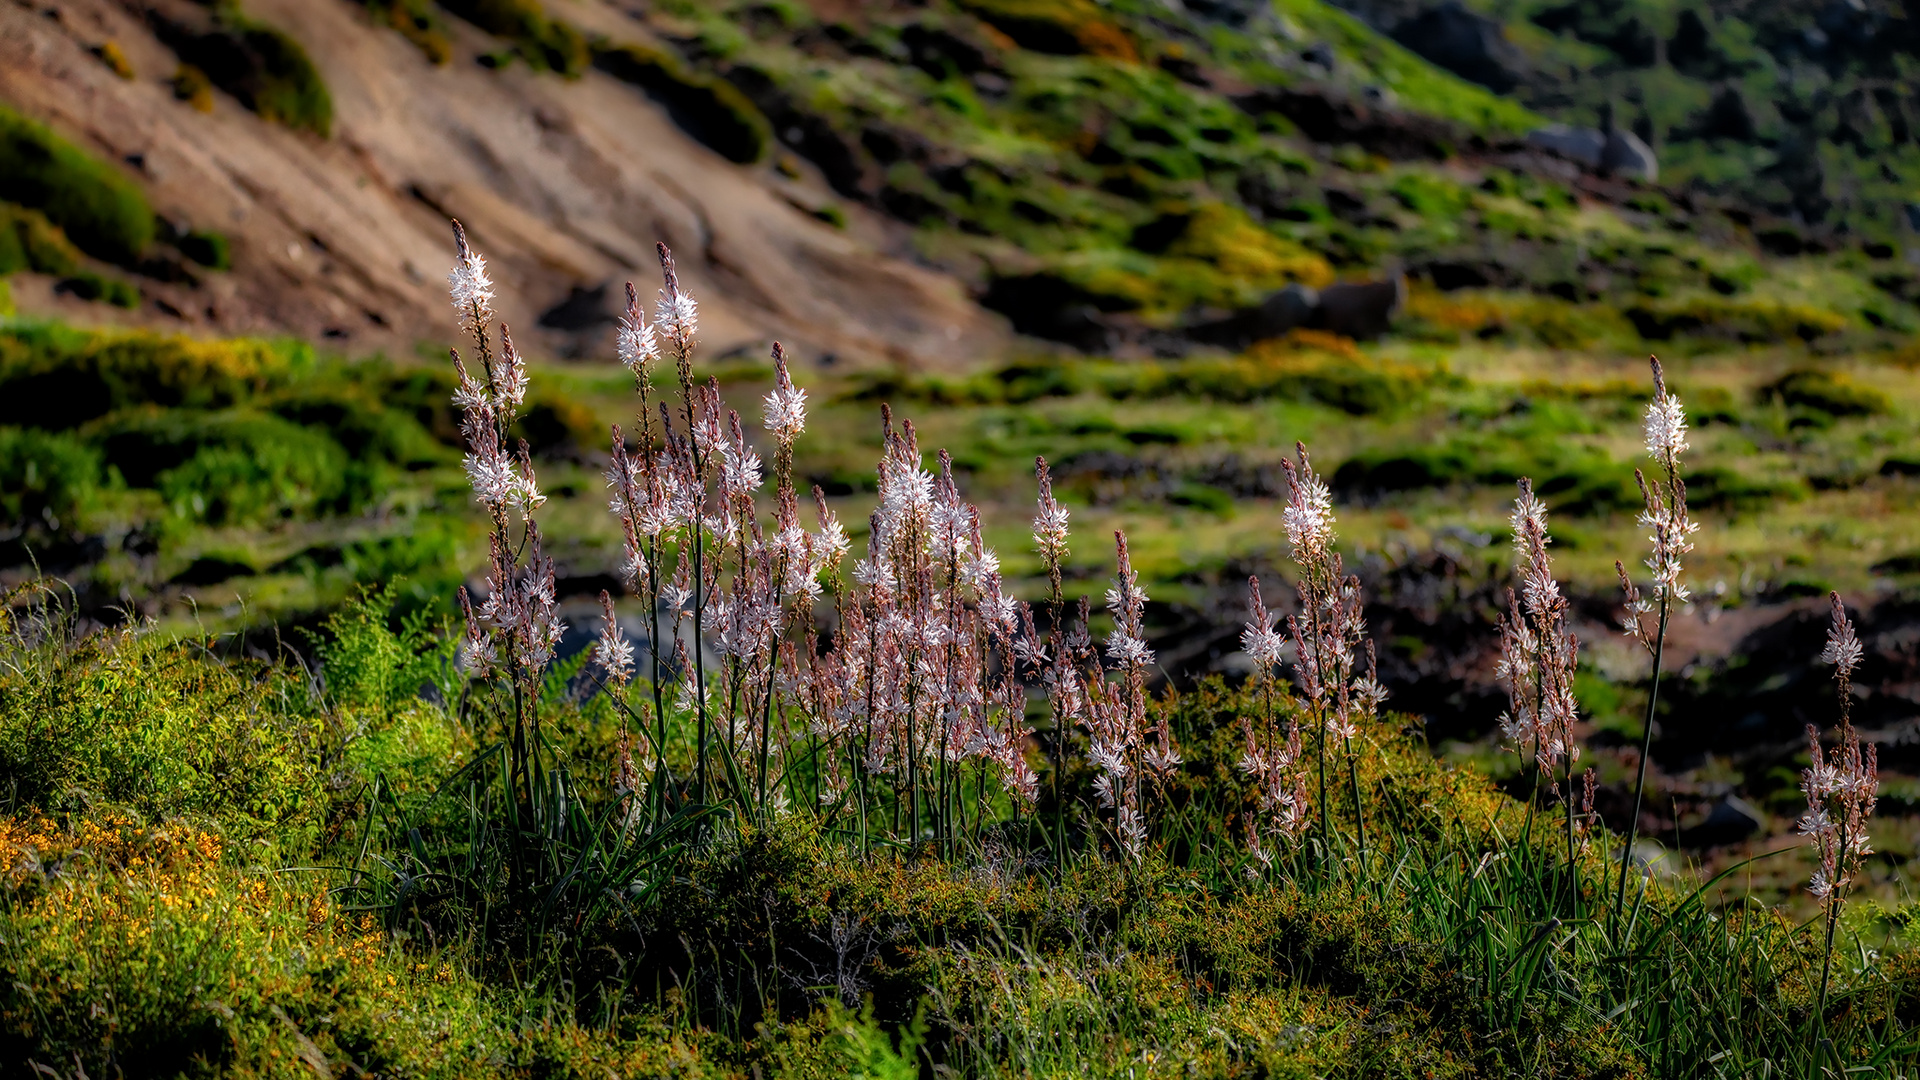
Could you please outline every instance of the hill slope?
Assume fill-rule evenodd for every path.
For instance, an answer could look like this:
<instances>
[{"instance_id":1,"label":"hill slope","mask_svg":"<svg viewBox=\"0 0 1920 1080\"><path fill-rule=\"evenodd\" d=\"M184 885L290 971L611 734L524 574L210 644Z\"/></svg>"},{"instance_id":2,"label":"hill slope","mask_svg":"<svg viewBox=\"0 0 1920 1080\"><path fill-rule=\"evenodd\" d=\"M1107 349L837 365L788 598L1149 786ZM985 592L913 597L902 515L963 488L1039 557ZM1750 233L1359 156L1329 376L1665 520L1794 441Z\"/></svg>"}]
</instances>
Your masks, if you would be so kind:
<instances>
[{"instance_id":1,"label":"hill slope","mask_svg":"<svg viewBox=\"0 0 1920 1080\"><path fill-rule=\"evenodd\" d=\"M573 296L641 274L658 239L674 245L692 282L708 282L710 347L760 349L776 323L814 355L836 353L868 363L911 354L933 361L990 350L1004 334L948 281L888 254L891 233L856 210L854 225L839 231L790 204L826 199L766 171L744 171L687 136L649 98L600 73L565 82L520 68L491 72L471 60L496 42L468 26L452 27L462 61L437 67L400 36L373 25L356 4L252 0L246 12L281 29L309 53L332 95L334 116L329 140L264 122L225 93L210 96L205 114L178 99L170 83L182 61L155 33L152 12L194 19L194 4L119 5L105 0L79 0L48 9L0 6L0 98L102 157L126 163L161 216L220 231L232 239L233 274L205 275L202 285L143 280L149 320L226 332L272 332L339 341L356 350L443 337L445 217L457 214L493 255L505 292L532 298L533 307L506 311L513 326L534 338L538 319ZM577 329L603 326L602 308L576 302L536 346L559 353L576 347ZM125 80L89 51L113 42L134 76ZM23 303L45 294L28 282L19 289Z\"/></svg>"}]
</instances>

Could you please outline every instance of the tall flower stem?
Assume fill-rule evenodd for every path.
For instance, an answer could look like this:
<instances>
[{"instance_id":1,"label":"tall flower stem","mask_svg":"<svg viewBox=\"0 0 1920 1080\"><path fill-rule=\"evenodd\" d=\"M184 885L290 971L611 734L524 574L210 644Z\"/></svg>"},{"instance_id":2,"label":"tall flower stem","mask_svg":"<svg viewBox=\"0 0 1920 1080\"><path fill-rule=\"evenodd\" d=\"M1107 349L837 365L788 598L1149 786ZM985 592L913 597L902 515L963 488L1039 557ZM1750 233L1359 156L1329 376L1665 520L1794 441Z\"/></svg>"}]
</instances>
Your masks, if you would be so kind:
<instances>
[{"instance_id":1,"label":"tall flower stem","mask_svg":"<svg viewBox=\"0 0 1920 1080\"><path fill-rule=\"evenodd\" d=\"M1627 879L1633 860L1633 853L1643 806L1645 784L1656 715L1664 654L1664 644L1670 612L1670 601L1663 599L1660 605L1658 626L1653 645L1652 677L1647 707L1643 720L1643 731L1635 787L1635 794L1626 843L1622 851L1615 902L1611 918L1617 921L1623 912Z\"/></svg>"}]
</instances>

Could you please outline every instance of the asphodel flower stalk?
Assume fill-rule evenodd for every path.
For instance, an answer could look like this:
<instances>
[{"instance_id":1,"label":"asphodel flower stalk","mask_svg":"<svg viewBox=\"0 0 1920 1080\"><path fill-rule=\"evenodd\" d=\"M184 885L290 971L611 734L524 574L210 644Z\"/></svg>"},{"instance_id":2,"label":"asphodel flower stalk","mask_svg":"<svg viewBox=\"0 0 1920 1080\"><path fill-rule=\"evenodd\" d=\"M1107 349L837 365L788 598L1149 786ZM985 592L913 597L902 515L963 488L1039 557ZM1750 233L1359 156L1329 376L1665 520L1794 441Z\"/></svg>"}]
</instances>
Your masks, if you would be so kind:
<instances>
[{"instance_id":1,"label":"asphodel flower stalk","mask_svg":"<svg viewBox=\"0 0 1920 1080\"><path fill-rule=\"evenodd\" d=\"M1824 1016L1835 934L1847 890L1863 872L1865 857L1873 853L1867 828L1877 800L1877 746L1862 746L1858 732L1851 723L1851 675L1864 656L1862 647L1837 593L1830 594L1832 624L1820 661L1833 665L1840 715L1834 752L1825 754L1817 728L1807 725L1810 765L1803 773L1801 786L1809 806L1796 827L1811 839L1818 861L1808 889L1822 903L1825 920L1825 946L1817 1014Z\"/></svg>"},{"instance_id":2,"label":"asphodel flower stalk","mask_svg":"<svg viewBox=\"0 0 1920 1080\"><path fill-rule=\"evenodd\" d=\"M1616 899L1610 918L1619 919L1624 913L1626 884L1638 832L1657 711L1667 629L1675 605L1686 602L1689 594L1682 579L1683 557L1692 550L1691 536L1700 527L1689 519L1680 459L1687 448L1687 423L1683 403L1668 388L1657 356L1649 358L1655 392L1644 413L1643 432L1646 451L1658 464L1661 471L1651 484L1639 469L1634 473L1646 505L1638 520L1648 531L1650 552L1645 564L1653 575L1652 598L1643 597L1620 562L1615 565L1627 603L1621 626L1630 638L1640 643L1651 656L1652 672L1639 758L1633 807L1626 844L1622 851Z\"/></svg>"},{"instance_id":3,"label":"asphodel flower stalk","mask_svg":"<svg viewBox=\"0 0 1920 1080\"><path fill-rule=\"evenodd\" d=\"M518 416L529 383L526 368L504 323L498 327L498 347L493 346L493 287L482 256L472 248L461 224L452 222L458 260L449 278L451 300L480 362L481 376L476 379L456 349L451 354L458 381L452 399L461 412L460 430L469 447L464 463L472 490L491 521L486 597L476 609L464 585L458 593L465 624L462 653L470 671L483 678L498 668L506 678L512 695L513 722L509 753L509 781L529 809L538 805L538 692L541 678L564 629L556 616L553 563L544 553L534 513L544 502L525 441L510 450L509 431Z\"/></svg>"},{"instance_id":4,"label":"asphodel flower stalk","mask_svg":"<svg viewBox=\"0 0 1920 1080\"><path fill-rule=\"evenodd\" d=\"M1288 502L1283 512L1283 524L1297 569L1298 613L1288 619L1289 635L1295 643L1294 667L1315 718L1321 843L1332 844L1326 773L1330 739L1338 737L1347 765L1350 797L1360 855L1365 861L1367 845L1354 738L1361 733L1363 723L1374 718L1386 693L1377 680L1372 647L1368 642L1359 579L1344 574L1341 556L1333 550L1335 519L1328 485L1313 470L1304 444L1296 443L1296 461L1281 459L1288 485ZM1356 676L1356 650L1365 643L1369 663L1366 676Z\"/></svg>"},{"instance_id":5,"label":"asphodel flower stalk","mask_svg":"<svg viewBox=\"0 0 1920 1080\"><path fill-rule=\"evenodd\" d=\"M1535 496L1530 479L1520 479L1511 519L1521 585L1520 597L1510 597L1510 613L1501 624L1501 658L1496 672L1509 691L1510 711L1501 717L1502 730L1525 751L1531 740L1532 771L1545 774L1559 792L1567 815L1569 893L1573 917L1578 917L1579 889L1575 857L1577 832L1572 773L1581 751L1572 731L1578 719L1578 704L1573 690L1579 644L1568 623L1568 602L1552 572L1546 506ZM1552 778L1559 764L1565 763L1565 788ZM1531 828L1534 792L1530 789L1528 824Z\"/></svg>"}]
</instances>

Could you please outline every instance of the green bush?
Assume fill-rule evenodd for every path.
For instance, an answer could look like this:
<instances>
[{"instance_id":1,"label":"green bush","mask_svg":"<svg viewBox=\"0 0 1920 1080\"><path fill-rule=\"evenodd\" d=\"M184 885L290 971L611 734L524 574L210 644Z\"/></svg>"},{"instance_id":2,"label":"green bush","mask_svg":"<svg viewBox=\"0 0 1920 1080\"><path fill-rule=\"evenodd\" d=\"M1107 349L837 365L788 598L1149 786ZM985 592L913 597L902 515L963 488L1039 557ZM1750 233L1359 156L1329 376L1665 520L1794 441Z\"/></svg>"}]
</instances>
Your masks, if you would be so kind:
<instances>
[{"instance_id":1,"label":"green bush","mask_svg":"<svg viewBox=\"0 0 1920 1080\"><path fill-rule=\"evenodd\" d=\"M184 256L197 264L216 271L225 271L231 269L231 252L229 240L221 233L209 231L191 231L180 237L175 246Z\"/></svg>"},{"instance_id":2,"label":"green bush","mask_svg":"<svg viewBox=\"0 0 1920 1080\"><path fill-rule=\"evenodd\" d=\"M442 0L441 6L493 35L512 41L518 54L533 67L573 77L584 73L593 58L587 38L578 29L563 21L550 18L538 0Z\"/></svg>"},{"instance_id":3,"label":"green bush","mask_svg":"<svg viewBox=\"0 0 1920 1080\"><path fill-rule=\"evenodd\" d=\"M82 300L93 301L104 301L116 306L130 309L139 307L140 290L130 282L89 271L82 271L68 277L59 283L61 288Z\"/></svg>"},{"instance_id":4,"label":"green bush","mask_svg":"<svg viewBox=\"0 0 1920 1080\"><path fill-rule=\"evenodd\" d=\"M54 433L14 427L0 427L0 519L20 525L50 517L63 524L89 509L96 500L103 477L103 460L98 450L70 433Z\"/></svg>"},{"instance_id":5,"label":"green bush","mask_svg":"<svg viewBox=\"0 0 1920 1080\"><path fill-rule=\"evenodd\" d=\"M312 841L329 801L323 759L325 719L308 705L303 681L284 668L220 661L193 643L174 643L126 630L76 640L62 629L64 615L38 608L46 622L14 614L0 630L0 773L17 807L56 810L102 799L153 820L190 814L216 823L236 836L258 837L273 831L296 852Z\"/></svg>"},{"instance_id":6,"label":"green bush","mask_svg":"<svg viewBox=\"0 0 1920 1080\"><path fill-rule=\"evenodd\" d=\"M117 413L84 430L86 435L100 446L108 464L117 469L130 486L158 490L177 517L213 524L260 524L283 518L304 518L353 510L370 499L374 489L370 472L324 432L251 409L239 408L201 414L148 408Z\"/></svg>"},{"instance_id":7,"label":"green bush","mask_svg":"<svg viewBox=\"0 0 1920 1080\"><path fill-rule=\"evenodd\" d=\"M38 124L0 104L0 199L40 211L83 252L119 265L133 265L155 236L155 216L138 188L115 168L92 158Z\"/></svg>"},{"instance_id":8,"label":"green bush","mask_svg":"<svg viewBox=\"0 0 1920 1080\"><path fill-rule=\"evenodd\" d=\"M204 73L210 81L264 119L328 137L334 112L331 96L319 72L301 46L282 31L240 15L235 8L220 8L213 29L203 34L176 33L167 36L183 63Z\"/></svg>"},{"instance_id":9,"label":"green bush","mask_svg":"<svg viewBox=\"0 0 1920 1080\"><path fill-rule=\"evenodd\" d=\"M0 202L0 275L23 271L54 275L69 275L80 271L83 257L61 230L38 211Z\"/></svg>"},{"instance_id":10,"label":"green bush","mask_svg":"<svg viewBox=\"0 0 1920 1080\"><path fill-rule=\"evenodd\" d=\"M60 430L72 428L116 410L148 404L172 408L222 409L283 384L314 369L313 351L305 344L242 339L207 341L140 330L86 330L49 322L14 322L0 329L0 423Z\"/></svg>"},{"instance_id":11,"label":"green bush","mask_svg":"<svg viewBox=\"0 0 1920 1080\"><path fill-rule=\"evenodd\" d=\"M659 50L629 44L596 46L593 51L593 65L621 80L642 88L664 104L679 125L714 150L736 163L754 163L764 156L773 139L769 121L744 93L723 79L689 73L676 57Z\"/></svg>"},{"instance_id":12,"label":"green bush","mask_svg":"<svg viewBox=\"0 0 1920 1080\"><path fill-rule=\"evenodd\" d=\"M1884 414L1891 408L1888 396L1877 388L1861 384L1845 374L1816 369L1798 369L1761 388L1760 397L1763 402L1778 402L1793 411L1816 414L1828 418L1857 417Z\"/></svg>"}]
</instances>

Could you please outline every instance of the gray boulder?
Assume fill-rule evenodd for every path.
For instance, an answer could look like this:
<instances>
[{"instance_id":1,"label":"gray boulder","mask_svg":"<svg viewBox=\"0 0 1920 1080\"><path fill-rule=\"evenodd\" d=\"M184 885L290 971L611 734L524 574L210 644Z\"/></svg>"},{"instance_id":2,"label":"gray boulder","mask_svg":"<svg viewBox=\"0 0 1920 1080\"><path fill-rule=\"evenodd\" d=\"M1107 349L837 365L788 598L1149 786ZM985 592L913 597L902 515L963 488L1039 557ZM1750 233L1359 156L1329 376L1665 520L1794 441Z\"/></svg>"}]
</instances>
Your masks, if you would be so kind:
<instances>
[{"instance_id":1,"label":"gray boulder","mask_svg":"<svg viewBox=\"0 0 1920 1080\"><path fill-rule=\"evenodd\" d=\"M1558 155L1591 170L1599 170L1607 142L1607 136L1595 128L1572 128L1562 124L1552 124L1530 131L1526 137L1526 143L1533 148Z\"/></svg>"},{"instance_id":2,"label":"gray boulder","mask_svg":"<svg viewBox=\"0 0 1920 1080\"><path fill-rule=\"evenodd\" d=\"M1602 152L1599 168L1601 172L1613 175L1634 177L1651 183L1658 180L1658 168L1656 156L1650 147L1630 131L1616 129L1607 134Z\"/></svg>"},{"instance_id":3,"label":"gray boulder","mask_svg":"<svg viewBox=\"0 0 1920 1080\"><path fill-rule=\"evenodd\" d=\"M1320 291L1316 323L1327 330L1356 340L1377 338L1386 332L1405 301L1406 283L1402 275L1387 281L1334 284Z\"/></svg>"}]
</instances>

